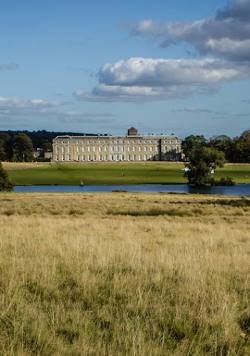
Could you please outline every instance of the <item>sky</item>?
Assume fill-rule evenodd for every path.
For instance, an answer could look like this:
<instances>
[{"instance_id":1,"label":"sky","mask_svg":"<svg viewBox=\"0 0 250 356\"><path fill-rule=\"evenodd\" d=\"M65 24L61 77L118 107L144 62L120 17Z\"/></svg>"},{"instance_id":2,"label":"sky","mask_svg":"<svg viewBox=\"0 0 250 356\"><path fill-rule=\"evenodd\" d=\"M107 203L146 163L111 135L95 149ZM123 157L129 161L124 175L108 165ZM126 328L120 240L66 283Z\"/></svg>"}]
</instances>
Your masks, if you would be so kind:
<instances>
[{"instance_id":1,"label":"sky","mask_svg":"<svg viewBox=\"0 0 250 356\"><path fill-rule=\"evenodd\" d=\"M174 134L183 137L193 134L202 134L208 137L222 134L237 136L250 127L250 0L190 0L186 1L162 0L91 1L77 0L0 0L0 130L34 130L67 131L94 133L125 134L128 127L134 126L143 134L153 133Z\"/></svg>"}]
</instances>

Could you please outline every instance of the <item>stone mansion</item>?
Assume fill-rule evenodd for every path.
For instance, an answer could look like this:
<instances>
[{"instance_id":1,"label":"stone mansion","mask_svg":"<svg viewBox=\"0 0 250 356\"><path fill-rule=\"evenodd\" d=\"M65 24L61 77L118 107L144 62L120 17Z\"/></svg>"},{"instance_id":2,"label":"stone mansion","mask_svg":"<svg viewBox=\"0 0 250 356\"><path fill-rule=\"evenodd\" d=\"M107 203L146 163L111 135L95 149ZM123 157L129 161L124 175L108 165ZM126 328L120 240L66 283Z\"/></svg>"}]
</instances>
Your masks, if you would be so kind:
<instances>
[{"instance_id":1,"label":"stone mansion","mask_svg":"<svg viewBox=\"0 0 250 356\"><path fill-rule=\"evenodd\" d=\"M181 139L173 135L168 136L162 135L158 136L154 135L142 136L144 135L139 135L136 129L132 127L128 131L127 136L106 136L102 135L96 136L57 136L53 141L53 162L75 162L98 161L148 161L152 160L161 161L176 161L182 159L181 143Z\"/></svg>"}]
</instances>

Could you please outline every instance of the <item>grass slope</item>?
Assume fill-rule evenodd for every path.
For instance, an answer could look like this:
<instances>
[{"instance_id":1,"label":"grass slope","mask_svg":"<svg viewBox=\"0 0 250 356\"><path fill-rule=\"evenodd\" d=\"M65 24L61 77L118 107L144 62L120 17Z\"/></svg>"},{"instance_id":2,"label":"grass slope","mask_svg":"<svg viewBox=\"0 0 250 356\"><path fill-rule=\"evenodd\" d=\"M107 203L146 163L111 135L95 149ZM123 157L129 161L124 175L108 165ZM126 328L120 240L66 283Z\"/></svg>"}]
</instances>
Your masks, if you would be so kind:
<instances>
[{"instance_id":1,"label":"grass slope","mask_svg":"<svg viewBox=\"0 0 250 356\"><path fill-rule=\"evenodd\" d=\"M86 185L103 184L119 184L166 183L185 183L186 180L183 176L183 163L152 162L142 163L122 163L91 163L79 164L75 163L71 164L49 164L44 163L40 164L36 163L25 164L19 163L5 163L4 166L7 170L14 185L34 185L47 184L70 185L79 185L81 181ZM218 179L223 176L229 176L233 178L236 183L250 183L250 165L246 164L237 165L229 164L222 169L218 169L216 175Z\"/></svg>"},{"instance_id":2,"label":"grass slope","mask_svg":"<svg viewBox=\"0 0 250 356\"><path fill-rule=\"evenodd\" d=\"M185 355L236 355L247 356L250 352L249 270L250 238L250 200L246 199L205 196L196 196L117 193L108 194L33 194L1 193L0 198L0 224L1 238L0 261L0 355L107 355L112 356L135 355L170 356Z\"/></svg>"}]
</instances>

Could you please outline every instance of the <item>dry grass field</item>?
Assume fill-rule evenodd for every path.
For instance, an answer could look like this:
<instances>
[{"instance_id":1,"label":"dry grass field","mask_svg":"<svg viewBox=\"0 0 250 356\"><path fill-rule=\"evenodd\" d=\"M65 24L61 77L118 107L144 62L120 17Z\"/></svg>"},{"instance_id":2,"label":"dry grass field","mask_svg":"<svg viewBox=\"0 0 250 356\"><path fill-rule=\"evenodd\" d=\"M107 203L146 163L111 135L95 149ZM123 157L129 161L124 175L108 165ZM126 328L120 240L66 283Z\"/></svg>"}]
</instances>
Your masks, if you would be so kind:
<instances>
[{"instance_id":1,"label":"dry grass field","mask_svg":"<svg viewBox=\"0 0 250 356\"><path fill-rule=\"evenodd\" d=\"M250 354L250 312L249 308L250 288L250 199L208 196L114 193L102 194L35 194L1 193L0 198L0 355L102 355L112 356L127 355L198 355L213 355L218 356Z\"/></svg>"}]
</instances>

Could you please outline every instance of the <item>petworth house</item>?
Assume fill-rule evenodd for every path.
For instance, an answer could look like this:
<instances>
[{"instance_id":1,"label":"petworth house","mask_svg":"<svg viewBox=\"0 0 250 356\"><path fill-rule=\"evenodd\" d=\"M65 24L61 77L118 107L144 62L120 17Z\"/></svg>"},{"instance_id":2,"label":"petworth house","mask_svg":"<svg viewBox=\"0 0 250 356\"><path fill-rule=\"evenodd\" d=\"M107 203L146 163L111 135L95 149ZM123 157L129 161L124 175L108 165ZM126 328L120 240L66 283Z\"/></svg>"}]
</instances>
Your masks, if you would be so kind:
<instances>
[{"instance_id":1,"label":"petworth house","mask_svg":"<svg viewBox=\"0 0 250 356\"><path fill-rule=\"evenodd\" d=\"M148 161L152 160L161 161L175 161L180 160L182 156L181 145L181 139L173 135L168 136L164 135L147 135L149 136L139 135L136 129L132 127L128 131L127 136L107 136L103 135L93 136L57 136L53 141L53 162L75 162L98 161Z\"/></svg>"}]
</instances>

